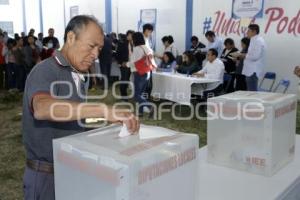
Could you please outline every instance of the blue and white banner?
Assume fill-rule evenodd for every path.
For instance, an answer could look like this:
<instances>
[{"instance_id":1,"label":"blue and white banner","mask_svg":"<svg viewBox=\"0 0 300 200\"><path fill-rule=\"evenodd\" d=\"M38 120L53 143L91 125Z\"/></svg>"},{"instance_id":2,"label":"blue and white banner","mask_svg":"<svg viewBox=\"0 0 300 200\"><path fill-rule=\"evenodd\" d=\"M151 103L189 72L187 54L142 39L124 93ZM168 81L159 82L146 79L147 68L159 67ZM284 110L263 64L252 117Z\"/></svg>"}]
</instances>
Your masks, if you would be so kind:
<instances>
[{"instance_id":1,"label":"blue and white banner","mask_svg":"<svg viewBox=\"0 0 300 200\"><path fill-rule=\"evenodd\" d=\"M154 29L151 38L149 40L151 48L154 50L155 50L156 44L156 32L157 14L157 9L142 9L140 12L140 19L138 23L138 31L142 32L143 30L143 25L148 23L152 25L153 25Z\"/></svg>"},{"instance_id":2,"label":"blue and white banner","mask_svg":"<svg viewBox=\"0 0 300 200\"><path fill-rule=\"evenodd\" d=\"M236 19L245 18L263 18L264 0L233 0L232 7L232 18Z\"/></svg>"}]
</instances>

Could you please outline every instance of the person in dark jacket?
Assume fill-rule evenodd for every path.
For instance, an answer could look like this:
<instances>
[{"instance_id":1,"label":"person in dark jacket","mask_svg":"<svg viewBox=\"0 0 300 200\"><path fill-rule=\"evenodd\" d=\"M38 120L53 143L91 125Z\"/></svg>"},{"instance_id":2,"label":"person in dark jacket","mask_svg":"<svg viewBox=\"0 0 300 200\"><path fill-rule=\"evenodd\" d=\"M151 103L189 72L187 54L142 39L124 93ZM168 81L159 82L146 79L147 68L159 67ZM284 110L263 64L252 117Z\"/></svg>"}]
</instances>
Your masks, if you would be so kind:
<instances>
[{"instance_id":1,"label":"person in dark jacket","mask_svg":"<svg viewBox=\"0 0 300 200\"><path fill-rule=\"evenodd\" d=\"M26 75L29 74L29 73L34 66L40 61L40 57L39 56L40 52L38 48L35 44L34 36L30 35L27 37L27 41L28 45L24 47L24 52L26 67Z\"/></svg>"},{"instance_id":2,"label":"person in dark jacket","mask_svg":"<svg viewBox=\"0 0 300 200\"><path fill-rule=\"evenodd\" d=\"M112 61L112 41L110 37L105 37L104 40L104 45L100 53L98 58L99 58L100 67L101 71L101 74L105 77L109 84L110 80L110 76ZM101 82L101 87L104 87L102 88L107 89L104 83L103 78Z\"/></svg>"},{"instance_id":3,"label":"person in dark jacket","mask_svg":"<svg viewBox=\"0 0 300 200\"><path fill-rule=\"evenodd\" d=\"M247 89L246 79L245 75L242 74L244 62L245 55L247 54L250 43L250 39L245 37L241 41L241 45L242 49L240 53L237 58L236 76L236 83L235 90L237 91L242 90L246 91Z\"/></svg>"},{"instance_id":4,"label":"person in dark jacket","mask_svg":"<svg viewBox=\"0 0 300 200\"><path fill-rule=\"evenodd\" d=\"M230 38L227 38L224 42L225 49L223 51L220 57L220 58L223 62L225 67L225 73L226 73L231 76L231 80L224 80L224 84L226 87L226 93L234 92L235 70L236 72L236 61L232 55L234 53L238 52L238 50L235 46L234 40Z\"/></svg>"},{"instance_id":5,"label":"person in dark jacket","mask_svg":"<svg viewBox=\"0 0 300 200\"><path fill-rule=\"evenodd\" d=\"M178 73L190 75L200 70L201 70L197 62L195 57L191 51L187 51L183 53L182 59L182 63L177 69L177 71Z\"/></svg>"},{"instance_id":6,"label":"person in dark jacket","mask_svg":"<svg viewBox=\"0 0 300 200\"><path fill-rule=\"evenodd\" d=\"M25 70L26 66L25 57L23 46L23 39L19 37L15 38L16 42L16 45L13 49L13 54L15 58L16 75L16 79L17 89L21 92L25 91L24 90L25 84Z\"/></svg>"},{"instance_id":7,"label":"person in dark jacket","mask_svg":"<svg viewBox=\"0 0 300 200\"><path fill-rule=\"evenodd\" d=\"M117 55L117 60L120 67L121 77L122 84L120 84L120 93L124 101L128 101L128 95L127 91L128 87L129 84L124 82L129 82L130 80L131 72L129 64L130 56L132 54L133 48L133 42L132 37L134 33L134 31L130 30L128 30L126 34L126 38L125 41L120 40L118 44Z\"/></svg>"},{"instance_id":8,"label":"person in dark jacket","mask_svg":"<svg viewBox=\"0 0 300 200\"><path fill-rule=\"evenodd\" d=\"M202 68L203 62L206 58L206 54L201 52L201 49L206 47L206 45L205 45L198 40L200 39L196 36L192 36L191 39L191 44L192 44L190 48L191 53L192 52L196 59L200 67Z\"/></svg>"}]
</instances>

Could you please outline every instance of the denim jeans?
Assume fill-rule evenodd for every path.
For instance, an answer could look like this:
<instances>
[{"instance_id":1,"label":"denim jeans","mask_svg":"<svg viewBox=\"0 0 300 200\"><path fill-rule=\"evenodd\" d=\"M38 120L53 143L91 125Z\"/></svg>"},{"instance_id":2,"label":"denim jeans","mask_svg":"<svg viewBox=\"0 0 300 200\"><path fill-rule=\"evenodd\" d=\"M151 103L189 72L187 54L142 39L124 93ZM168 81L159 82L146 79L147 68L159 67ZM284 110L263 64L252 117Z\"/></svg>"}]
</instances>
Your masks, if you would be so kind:
<instances>
[{"instance_id":1,"label":"denim jeans","mask_svg":"<svg viewBox=\"0 0 300 200\"><path fill-rule=\"evenodd\" d=\"M253 73L250 77L246 76L247 90L250 91L257 91L258 89L258 78L256 74L257 73Z\"/></svg>"},{"instance_id":2,"label":"denim jeans","mask_svg":"<svg viewBox=\"0 0 300 200\"><path fill-rule=\"evenodd\" d=\"M142 114L143 112L143 107L148 106L146 107L151 107L147 104L149 103L145 97L144 96L145 91L146 93L146 89L149 83L150 77L150 72L147 73L141 76L136 72L134 72L134 97L135 101L139 104L139 113Z\"/></svg>"}]
</instances>

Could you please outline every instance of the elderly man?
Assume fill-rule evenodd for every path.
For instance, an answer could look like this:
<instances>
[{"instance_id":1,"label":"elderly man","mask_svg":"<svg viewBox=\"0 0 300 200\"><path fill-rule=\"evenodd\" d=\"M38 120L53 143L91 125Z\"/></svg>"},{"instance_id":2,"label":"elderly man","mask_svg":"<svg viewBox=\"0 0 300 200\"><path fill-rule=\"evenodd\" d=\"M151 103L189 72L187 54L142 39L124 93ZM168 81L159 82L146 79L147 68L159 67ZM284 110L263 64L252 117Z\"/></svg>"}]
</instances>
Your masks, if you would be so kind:
<instances>
[{"instance_id":1,"label":"elderly man","mask_svg":"<svg viewBox=\"0 0 300 200\"><path fill-rule=\"evenodd\" d=\"M53 153L52 140L58 138L82 132L86 129L80 125L79 121L88 118L104 118L111 122L123 122L127 127L129 132L133 134L138 132L139 126L139 122L132 113L121 110L113 109L103 104L93 104L85 103L85 96L88 85L84 75L89 69L94 62L103 46L103 31L97 20L89 16L80 15L73 18L66 27L64 39L65 43L61 51L56 51L53 56L36 65L28 76L24 93L23 106L23 137L26 153L26 167L24 177L24 194L25 200L41 199L44 200L55 200L53 166Z\"/></svg>"}]
</instances>

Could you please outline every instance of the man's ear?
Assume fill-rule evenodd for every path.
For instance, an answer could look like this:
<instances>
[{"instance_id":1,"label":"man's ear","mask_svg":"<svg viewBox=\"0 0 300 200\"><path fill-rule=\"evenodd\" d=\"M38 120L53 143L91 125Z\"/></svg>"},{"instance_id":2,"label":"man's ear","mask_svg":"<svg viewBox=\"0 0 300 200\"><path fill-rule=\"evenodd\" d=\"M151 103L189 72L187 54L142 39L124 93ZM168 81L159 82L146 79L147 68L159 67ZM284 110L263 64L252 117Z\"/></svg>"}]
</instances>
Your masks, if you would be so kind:
<instances>
[{"instance_id":1,"label":"man's ear","mask_svg":"<svg viewBox=\"0 0 300 200\"><path fill-rule=\"evenodd\" d=\"M72 31L71 31L67 33L67 44L70 45L74 44L76 39L76 36L74 32Z\"/></svg>"}]
</instances>

